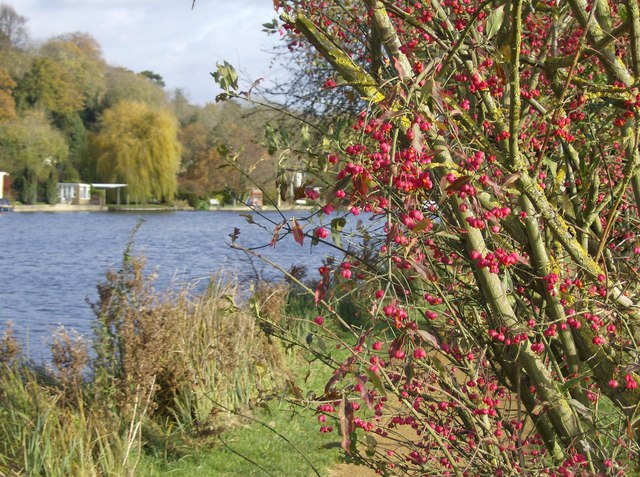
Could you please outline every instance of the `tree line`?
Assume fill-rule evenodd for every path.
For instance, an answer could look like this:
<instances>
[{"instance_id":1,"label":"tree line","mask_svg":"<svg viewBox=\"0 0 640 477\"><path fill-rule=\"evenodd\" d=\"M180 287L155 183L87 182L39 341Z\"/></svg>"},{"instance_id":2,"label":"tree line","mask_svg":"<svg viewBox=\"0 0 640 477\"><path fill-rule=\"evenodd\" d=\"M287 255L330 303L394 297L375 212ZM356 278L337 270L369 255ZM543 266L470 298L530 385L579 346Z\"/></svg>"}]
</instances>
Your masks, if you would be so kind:
<instances>
[{"instance_id":1,"label":"tree line","mask_svg":"<svg viewBox=\"0 0 640 477\"><path fill-rule=\"evenodd\" d=\"M226 201L244 198L251 186L247 173L259 187L273 187L275 169L261 133L264 122L276 119L262 108L241 106L235 103L196 105L191 103L182 89L167 91L161 74L150 71L136 72L106 63L99 44L90 34L77 32L58 35L41 42L30 40L27 27L28 19L4 3L0 8L0 170L8 172L10 183L9 193L13 199L29 204L39 201L56 203L58 182L127 182L130 200L144 203L150 200L172 202L175 197L186 199L194 206L215 195ZM236 167L221 169L232 158Z\"/></svg>"}]
</instances>

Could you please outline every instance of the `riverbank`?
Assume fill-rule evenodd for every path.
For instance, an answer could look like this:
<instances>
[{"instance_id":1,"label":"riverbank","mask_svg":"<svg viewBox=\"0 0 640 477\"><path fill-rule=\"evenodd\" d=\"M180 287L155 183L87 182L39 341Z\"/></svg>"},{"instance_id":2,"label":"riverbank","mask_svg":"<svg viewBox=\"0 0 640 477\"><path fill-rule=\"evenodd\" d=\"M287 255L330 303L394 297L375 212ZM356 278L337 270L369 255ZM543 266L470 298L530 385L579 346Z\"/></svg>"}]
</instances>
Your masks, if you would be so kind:
<instances>
[{"instance_id":1,"label":"riverbank","mask_svg":"<svg viewBox=\"0 0 640 477\"><path fill-rule=\"evenodd\" d=\"M13 206L13 212L84 212L162 212L185 211L195 211L195 209L188 207L176 207L155 205L143 206L130 206L122 205L118 206L112 205L108 206L94 205L82 205L60 204L51 205L47 204L26 205L18 204ZM246 212L250 212L254 211L253 209L245 205L239 206L220 206L210 207L207 211ZM300 210L312 210L313 206L303 206L297 205L289 206L285 205L279 209L271 206L266 206L256 210L262 212L279 210L283 211Z\"/></svg>"},{"instance_id":2,"label":"riverbank","mask_svg":"<svg viewBox=\"0 0 640 477\"><path fill-rule=\"evenodd\" d=\"M107 211L107 207L98 205L82 205L60 204L56 204L52 205L48 204L41 204L29 205L17 204L13 206L13 212L87 212L100 212Z\"/></svg>"}]
</instances>

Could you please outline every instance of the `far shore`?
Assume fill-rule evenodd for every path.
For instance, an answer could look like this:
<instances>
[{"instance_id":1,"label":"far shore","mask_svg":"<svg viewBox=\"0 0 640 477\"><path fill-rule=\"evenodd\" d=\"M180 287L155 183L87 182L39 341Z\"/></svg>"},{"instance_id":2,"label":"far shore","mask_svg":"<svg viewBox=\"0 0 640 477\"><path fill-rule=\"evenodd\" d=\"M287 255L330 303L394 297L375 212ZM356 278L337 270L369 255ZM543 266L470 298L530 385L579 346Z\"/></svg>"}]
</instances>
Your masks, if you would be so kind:
<instances>
[{"instance_id":1,"label":"far shore","mask_svg":"<svg viewBox=\"0 0 640 477\"><path fill-rule=\"evenodd\" d=\"M184 211L193 211L196 209L190 208L178 208L166 206L153 205L143 206L110 205L106 206L96 205L46 204L24 205L23 204L13 205L13 212L108 212L161 212ZM255 209L245 205L238 206L214 206L207 209L210 211L225 211L250 212ZM285 210L312 210L313 206L289 205L284 205L277 209L272 206L265 206L254 210L258 211Z\"/></svg>"},{"instance_id":2,"label":"far shore","mask_svg":"<svg viewBox=\"0 0 640 477\"><path fill-rule=\"evenodd\" d=\"M56 204L52 205L48 204L36 204L32 205L14 204L13 207L13 212L85 212L90 211L94 212L107 211L107 207L98 205L82 205L60 204Z\"/></svg>"}]
</instances>

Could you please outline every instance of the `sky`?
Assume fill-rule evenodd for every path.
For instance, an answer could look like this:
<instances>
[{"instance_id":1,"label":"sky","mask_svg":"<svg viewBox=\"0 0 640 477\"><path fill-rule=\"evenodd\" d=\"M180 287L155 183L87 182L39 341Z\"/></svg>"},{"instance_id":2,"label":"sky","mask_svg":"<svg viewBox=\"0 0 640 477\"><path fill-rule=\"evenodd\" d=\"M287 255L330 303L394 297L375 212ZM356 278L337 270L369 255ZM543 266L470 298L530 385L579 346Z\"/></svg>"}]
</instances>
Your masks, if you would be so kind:
<instances>
[{"instance_id":1,"label":"sky","mask_svg":"<svg viewBox=\"0 0 640 477\"><path fill-rule=\"evenodd\" d=\"M276 17L272 0L197 0L192 11L192 0L1 0L6 4L11 5L17 13L27 18L27 28L32 40L43 41L52 36L78 31L88 33L96 39L102 48L105 60L111 65L125 67L136 72L150 70L162 76L169 91L180 87L192 103L201 104L214 101L220 91L210 75L217 62L228 61L238 70L241 81L248 85L258 78L265 78L265 86L277 76L277 67L270 68L277 39L262 32L262 25Z\"/></svg>"}]
</instances>

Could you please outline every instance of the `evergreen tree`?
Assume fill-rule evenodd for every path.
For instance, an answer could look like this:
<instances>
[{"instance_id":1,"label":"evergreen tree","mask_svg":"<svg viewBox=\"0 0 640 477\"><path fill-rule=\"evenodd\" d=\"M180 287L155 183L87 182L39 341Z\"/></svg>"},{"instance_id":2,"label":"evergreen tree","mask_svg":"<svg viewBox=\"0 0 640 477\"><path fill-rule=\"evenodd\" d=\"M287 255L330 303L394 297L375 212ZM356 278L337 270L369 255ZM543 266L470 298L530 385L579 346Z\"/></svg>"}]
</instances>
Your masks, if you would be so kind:
<instances>
[{"instance_id":1,"label":"evergreen tree","mask_svg":"<svg viewBox=\"0 0 640 477\"><path fill-rule=\"evenodd\" d=\"M26 166L21 175L18 182L20 201L25 204L33 204L37 202L37 194L38 184L36 171L31 166Z\"/></svg>"},{"instance_id":2,"label":"evergreen tree","mask_svg":"<svg viewBox=\"0 0 640 477\"><path fill-rule=\"evenodd\" d=\"M50 172L44 185L44 199L47 204L56 204L58 200L58 182L57 173L55 168L51 168Z\"/></svg>"}]
</instances>

